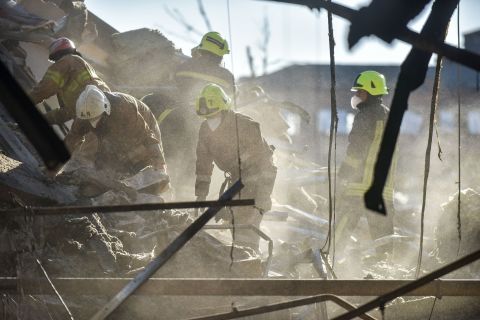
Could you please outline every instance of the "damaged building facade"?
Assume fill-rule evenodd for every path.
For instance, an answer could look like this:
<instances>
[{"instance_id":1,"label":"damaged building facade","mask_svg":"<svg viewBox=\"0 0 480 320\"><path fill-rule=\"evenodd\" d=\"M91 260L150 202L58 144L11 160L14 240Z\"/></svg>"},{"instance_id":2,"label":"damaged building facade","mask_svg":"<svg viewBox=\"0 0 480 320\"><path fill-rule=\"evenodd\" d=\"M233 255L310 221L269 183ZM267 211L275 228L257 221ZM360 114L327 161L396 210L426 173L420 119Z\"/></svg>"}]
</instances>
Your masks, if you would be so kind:
<instances>
[{"instance_id":1,"label":"damaged building facade","mask_svg":"<svg viewBox=\"0 0 480 320\"><path fill-rule=\"evenodd\" d=\"M394 234L374 240L370 235L367 219L361 218L344 251L335 253L335 209L342 186L334 171L344 160L355 111L350 108L351 87L356 76L367 70L375 70L385 76L390 93L383 102L390 107L404 67L368 65L335 65L338 124L335 140L336 163L332 162L330 147L332 110L330 65L292 65L263 76L238 79L230 103L241 116L257 124L266 150L271 150L272 167L277 168L270 211L251 204L261 198L249 190L248 157L238 156L240 184L227 178L238 175L214 169L207 199L195 198L195 148L203 119L198 116L202 98L187 103L174 79L179 67L192 59L161 31L144 28L120 32L89 10L84 1L0 1L0 61L21 89L13 95L25 97L45 75L50 66L51 43L62 37L72 40L78 53L108 86L107 98L120 92L137 108L164 156L166 166L135 169L133 175L112 171L114 161L123 161L122 154L111 152L117 157L100 170L93 159L105 143L93 126L66 163L52 168L19 119L10 109L21 104L4 92L10 79L3 73L0 106L0 266L0 319L266 319L352 319L344 313L362 310L360 318L425 319L472 319L480 315L480 264L477 260L480 240L480 221L477 211L480 195L478 188L478 135L480 131L479 71L444 58L437 110L439 155L444 161L433 161L437 156L434 142L424 235L420 230L425 147L436 68L427 67L425 80L411 96L398 139ZM462 107L462 190L456 186L457 105L460 94ZM261 224L239 222L234 219L240 205L261 212ZM35 107L42 114L65 106L55 94ZM480 55L480 31L464 34L466 49ZM72 129L75 119L51 127L61 141ZM251 247L234 239L247 234L259 239L259 247ZM393 252L379 258L376 248L392 243ZM243 139L232 134L240 154ZM349 18L339 8L334 6L332 13ZM410 285L411 289L395 296L395 292ZM222 124L207 123L212 132ZM307 6L307 1L285 1ZM417 280L433 278L416 287ZM463 269L451 265L459 259ZM416 260L423 249L423 263ZM377 305L364 310L377 298ZM319 6L328 6L328 1L319 1ZM219 81L212 75L209 82ZM440 183L444 179L453 183Z\"/></svg>"}]
</instances>

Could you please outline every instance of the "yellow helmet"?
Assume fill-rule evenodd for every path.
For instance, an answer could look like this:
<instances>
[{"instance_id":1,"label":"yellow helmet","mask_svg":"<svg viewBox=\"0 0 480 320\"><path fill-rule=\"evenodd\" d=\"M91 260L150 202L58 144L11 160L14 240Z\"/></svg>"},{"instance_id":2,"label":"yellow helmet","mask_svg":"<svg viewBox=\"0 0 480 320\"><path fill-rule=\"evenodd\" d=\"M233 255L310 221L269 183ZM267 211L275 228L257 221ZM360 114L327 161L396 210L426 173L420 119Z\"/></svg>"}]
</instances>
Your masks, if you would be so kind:
<instances>
[{"instance_id":1,"label":"yellow helmet","mask_svg":"<svg viewBox=\"0 0 480 320\"><path fill-rule=\"evenodd\" d=\"M229 110L231 106L231 100L221 87L215 84L211 83L204 87L201 93L196 100L196 112L199 116L210 117L219 113L224 110Z\"/></svg>"},{"instance_id":2,"label":"yellow helmet","mask_svg":"<svg viewBox=\"0 0 480 320\"><path fill-rule=\"evenodd\" d=\"M368 92L371 95L375 96L388 94L388 89L386 85L386 81L384 75L379 73L375 71L364 71L357 76L351 89L351 91L364 90Z\"/></svg>"},{"instance_id":3,"label":"yellow helmet","mask_svg":"<svg viewBox=\"0 0 480 320\"><path fill-rule=\"evenodd\" d=\"M223 57L224 55L230 53L228 43L218 32L207 32L202 38L200 44L196 47L194 49L207 51L217 56Z\"/></svg>"}]
</instances>

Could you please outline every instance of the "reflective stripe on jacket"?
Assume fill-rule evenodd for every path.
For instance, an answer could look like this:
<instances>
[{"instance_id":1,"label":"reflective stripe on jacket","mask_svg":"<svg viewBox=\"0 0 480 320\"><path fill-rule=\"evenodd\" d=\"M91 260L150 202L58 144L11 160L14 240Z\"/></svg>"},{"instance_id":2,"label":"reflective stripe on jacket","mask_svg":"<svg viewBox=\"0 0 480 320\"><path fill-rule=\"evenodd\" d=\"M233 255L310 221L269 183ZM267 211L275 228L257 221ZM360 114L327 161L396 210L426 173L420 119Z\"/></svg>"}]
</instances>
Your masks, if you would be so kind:
<instances>
[{"instance_id":1,"label":"reflective stripe on jacket","mask_svg":"<svg viewBox=\"0 0 480 320\"><path fill-rule=\"evenodd\" d=\"M34 103L37 104L54 95L57 95L61 107L64 107L69 119L75 118L75 106L77 98L84 89L86 85L91 84L98 86L102 91L111 91L101 78L99 78L94 69L81 57L75 54L67 54L49 67L41 81L30 91L30 96Z\"/></svg>"},{"instance_id":2,"label":"reflective stripe on jacket","mask_svg":"<svg viewBox=\"0 0 480 320\"><path fill-rule=\"evenodd\" d=\"M373 98L371 98L372 101L358 105L359 112L356 114L348 140L349 140L345 159L340 168L339 176L347 180L345 195L356 197L363 197L365 193L370 187L373 180L374 169L382 138L388 111L387 107L381 104L381 100ZM395 152L387 182L383 192L383 196L386 201L393 201L393 187L397 158Z\"/></svg>"},{"instance_id":3,"label":"reflective stripe on jacket","mask_svg":"<svg viewBox=\"0 0 480 320\"><path fill-rule=\"evenodd\" d=\"M180 93L189 103L192 103L206 85L210 83L214 83L222 87L228 95L232 95L234 91L234 78L232 73L218 64L218 63L208 57L201 57L197 58L193 58L179 65L175 73L175 80Z\"/></svg>"}]
</instances>

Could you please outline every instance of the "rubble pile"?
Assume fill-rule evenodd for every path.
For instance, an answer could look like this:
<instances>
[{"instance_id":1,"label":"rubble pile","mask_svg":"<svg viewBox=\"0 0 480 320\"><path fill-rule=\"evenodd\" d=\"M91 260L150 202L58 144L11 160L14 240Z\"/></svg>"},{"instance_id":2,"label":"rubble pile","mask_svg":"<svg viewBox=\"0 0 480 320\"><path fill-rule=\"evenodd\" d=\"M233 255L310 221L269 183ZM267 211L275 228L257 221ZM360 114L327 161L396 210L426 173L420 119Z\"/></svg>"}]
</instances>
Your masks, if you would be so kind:
<instances>
[{"instance_id":1,"label":"rubble pile","mask_svg":"<svg viewBox=\"0 0 480 320\"><path fill-rule=\"evenodd\" d=\"M183 60L179 51L175 48L173 43L157 30L143 28L141 29L113 34L112 38L114 50L109 58L110 68L112 75L112 81L120 88L125 88L134 95L141 96L151 92L159 86L164 85L174 71L175 67ZM139 72L139 70L149 70L146 72Z\"/></svg>"},{"instance_id":2,"label":"rubble pile","mask_svg":"<svg viewBox=\"0 0 480 320\"><path fill-rule=\"evenodd\" d=\"M46 236L44 258L47 262L46 267L52 275L56 276L79 277L77 276L87 277L91 276L120 275L125 274L132 270L140 268L150 261L153 253L131 253L126 251L121 240L106 229L98 214L94 214L90 217L66 218L65 220L49 226L45 232Z\"/></svg>"},{"instance_id":3,"label":"rubble pile","mask_svg":"<svg viewBox=\"0 0 480 320\"><path fill-rule=\"evenodd\" d=\"M480 217L479 213L480 205L480 193L470 188L461 191L460 208L460 222L461 242L459 239L457 219L458 193L451 195L448 202L442 204L442 213L438 222L435 232L436 251L437 257L441 263L446 263L454 260L458 257L466 255L478 249L480 241ZM468 266L457 271L456 275L463 274L469 270L472 275L480 275L480 262L476 262Z\"/></svg>"}]
</instances>

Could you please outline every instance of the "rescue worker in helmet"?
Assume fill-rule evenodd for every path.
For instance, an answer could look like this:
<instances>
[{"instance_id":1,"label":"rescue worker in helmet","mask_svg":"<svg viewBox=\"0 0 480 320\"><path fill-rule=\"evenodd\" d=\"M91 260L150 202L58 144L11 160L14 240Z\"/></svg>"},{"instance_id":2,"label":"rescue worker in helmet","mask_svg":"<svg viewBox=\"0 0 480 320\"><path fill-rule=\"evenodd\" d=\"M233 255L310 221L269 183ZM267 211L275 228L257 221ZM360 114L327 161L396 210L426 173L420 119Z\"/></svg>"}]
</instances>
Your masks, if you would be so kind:
<instances>
[{"instance_id":1,"label":"rescue worker in helmet","mask_svg":"<svg viewBox=\"0 0 480 320\"><path fill-rule=\"evenodd\" d=\"M233 208L234 224L249 224L259 228L262 217L262 211L267 211L271 209L271 195L274 185L277 170L273 163L273 151L262 136L259 124L248 117L230 110L232 104L231 100L222 88L215 84L208 84L201 92L196 101L196 113L200 116L205 118L200 127L197 148L195 194L198 201L205 200L209 193L212 172L215 164L220 170L224 172L229 184L241 179L245 187L241 191L240 196L244 199L254 198L256 203L256 208L250 207ZM250 230L235 230L235 241L237 245L248 246L254 249L258 249L259 237ZM228 219L229 215L225 215L223 219Z\"/></svg>"},{"instance_id":2,"label":"rescue worker in helmet","mask_svg":"<svg viewBox=\"0 0 480 320\"><path fill-rule=\"evenodd\" d=\"M193 192L195 159L195 151L198 131L201 123L194 111L195 100L205 85L212 83L219 85L229 94L233 94L234 78L231 72L221 66L223 56L229 53L229 47L227 41L217 32L208 32L202 38L199 45L192 49L192 58L179 65L175 71L174 78L176 85L174 104L170 104L167 98L158 93L144 99L152 110L162 109L158 119L162 122L161 126L166 130L173 127L173 131L164 138L171 138L166 147L173 145L172 151L166 154L176 201L189 200ZM156 106L164 106L159 108Z\"/></svg>"},{"instance_id":3,"label":"rescue worker in helmet","mask_svg":"<svg viewBox=\"0 0 480 320\"><path fill-rule=\"evenodd\" d=\"M77 51L74 43L69 39L64 37L54 40L49 47L49 60L54 62L48 69L40 82L33 88L29 94L34 103L37 104L54 95L57 96L60 108L46 113L44 117L52 124L61 124L67 121L75 118L75 104L80 94L87 85L94 85L105 91L111 91L105 83L97 74L91 65L82 58L81 54Z\"/></svg>"},{"instance_id":4,"label":"rescue worker in helmet","mask_svg":"<svg viewBox=\"0 0 480 320\"><path fill-rule=\"evenodd\" d=\"M388 216L381 216L366 209L363 200L363 196L370 186L372 181L374 168L389 110L383 103L382 97L388 93L385 77L376 71L364 71L357 76L351 89L354 93L351 99L351 106L356 112L351 131L348 137L348 144L345 158L340 167L338 175L342 185L338 204L336 230L336 248L340 253L344 250L361 217L365 216L368 222L369 229L372 241L394 234L393 223L393 178L396 165L396 161L393 162L388 180L383 194L388 210ZM391 254L393 249L392 241L382 241L383 245L376 246L377 258L384 258L386 253Z\"/></svg>"},{"instance_id":5,"label":"rescue worker in helmet","mask_svg":"<svg viewBox=\"0 0 480 320\"><path fill-rule=\"evenodd\" d=\"M151 111L144 103L129 95L117 92L106 92L93 85L87 85L85 89L79 96L76 102L76 117L80 125L74 127L67 135L65 140L72 145L76 145L85 134L93 132L98 140L98 145L94 160L96 168L100 170L108 168L109 171L115 173L114 179L119 179L131 176L148 166L152 166L153 169L166 173L166 169L159 127ZM168 184L168 179L162 183L149 188L148 193L157 194L164 191Z\"/></svg>"},{"instance_id":6,"label":"rescue worker in helmet","mask_svg":"<svg viewBox=\"0 0 480 320\"><path fill-rule=\"evenodd\" d=\"M179 92L179 94L187 98L193 103L199 92L209 83L214 83L222 87L225 92L231 97L234 91L234 77L232 73L221 65L224 55L230 52L228 43L219 32L208 32L202 38L200 44L191 50L192 59L185 62L178 67L175 74L175 79Z\"/></svg>"}]
</instances>

